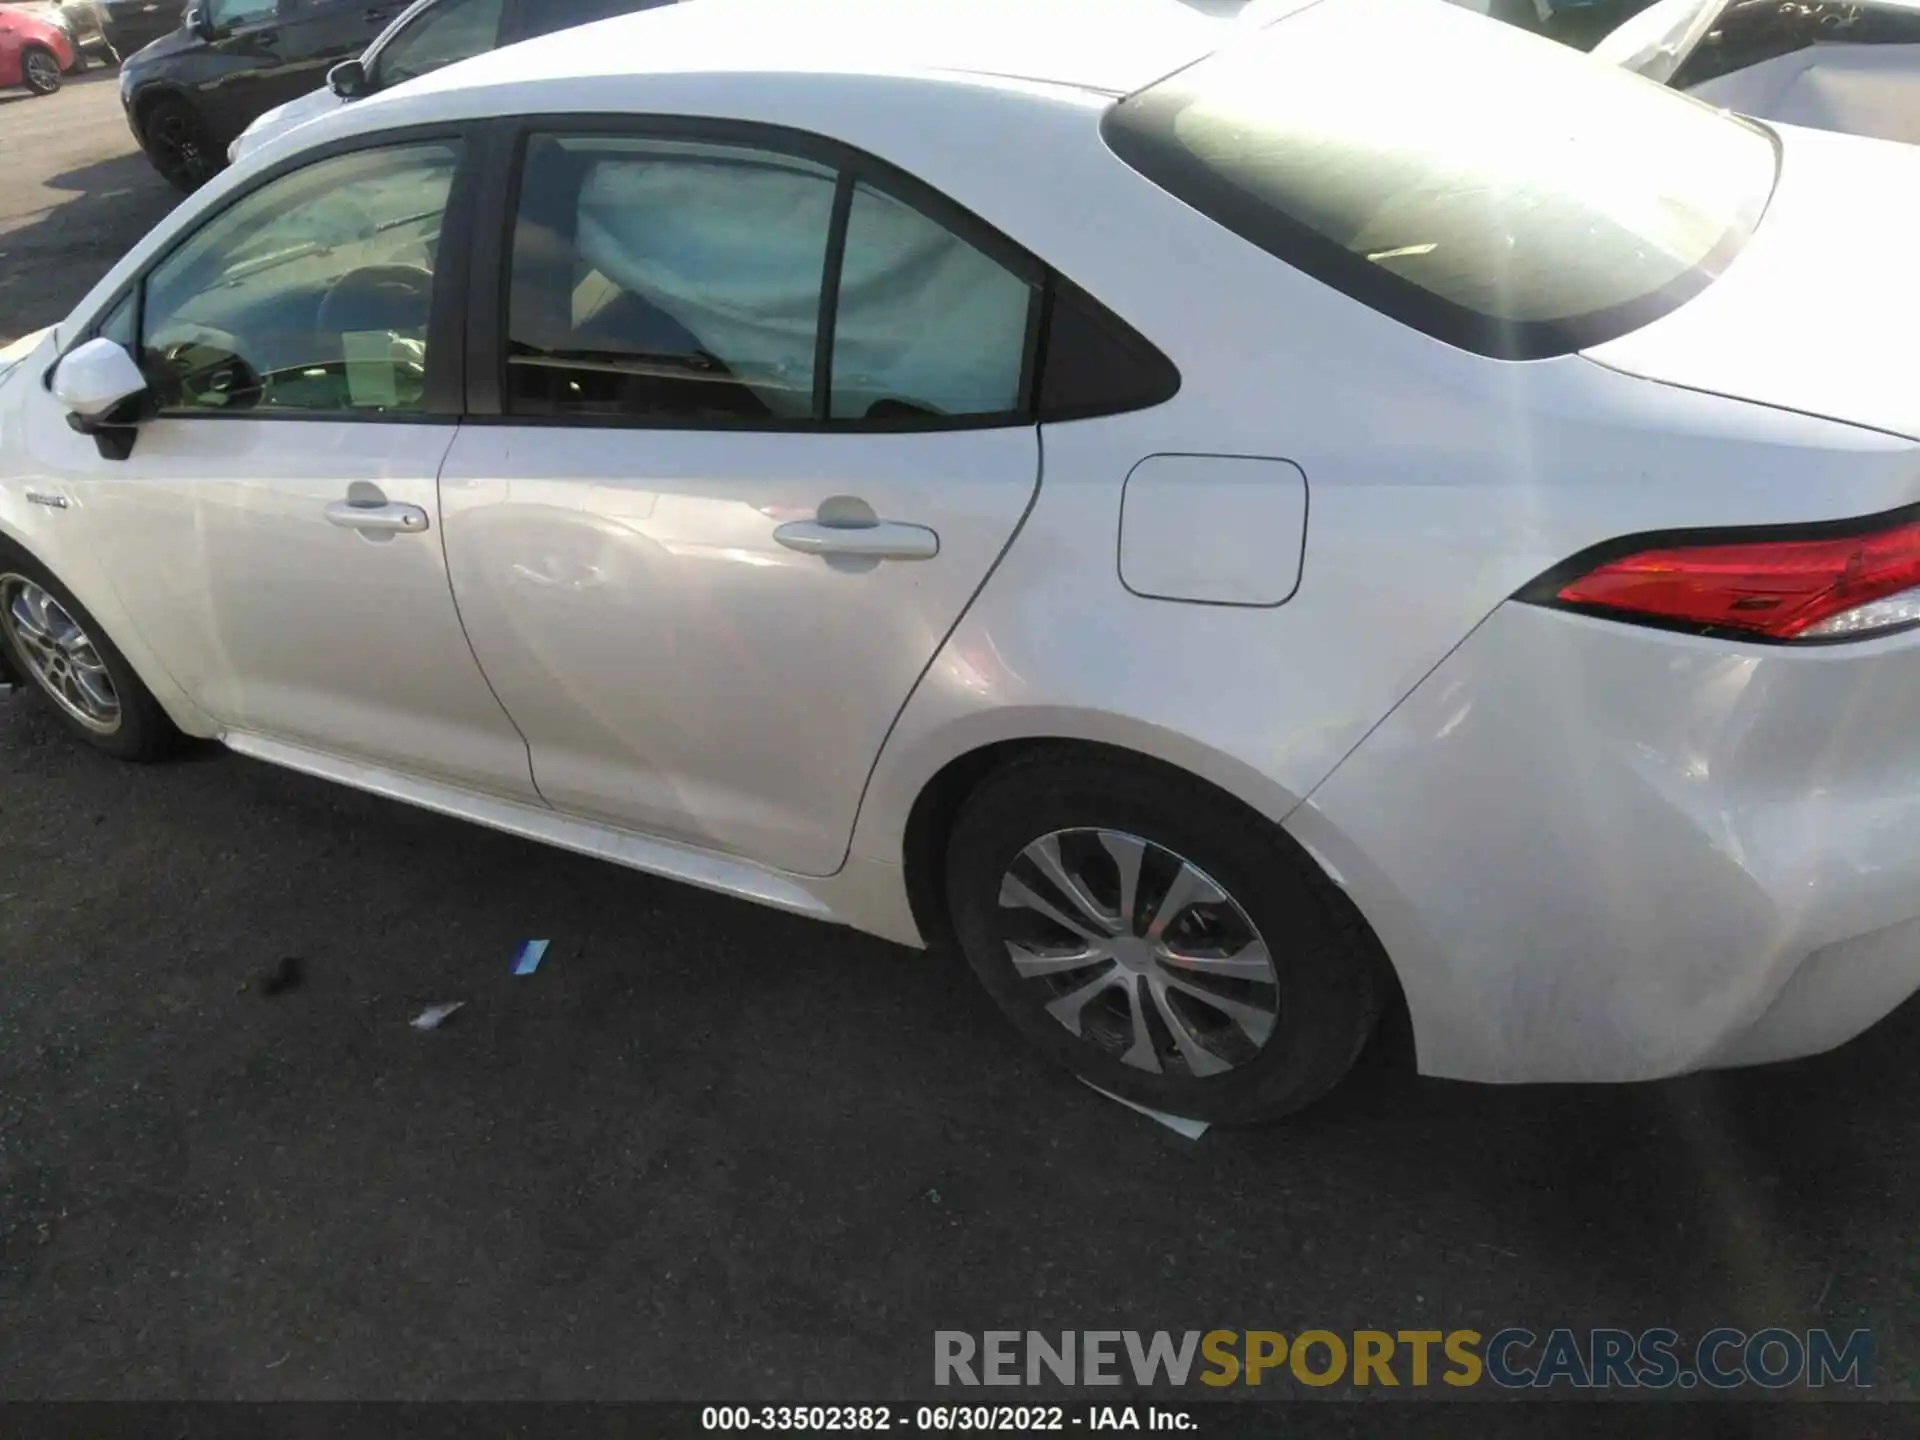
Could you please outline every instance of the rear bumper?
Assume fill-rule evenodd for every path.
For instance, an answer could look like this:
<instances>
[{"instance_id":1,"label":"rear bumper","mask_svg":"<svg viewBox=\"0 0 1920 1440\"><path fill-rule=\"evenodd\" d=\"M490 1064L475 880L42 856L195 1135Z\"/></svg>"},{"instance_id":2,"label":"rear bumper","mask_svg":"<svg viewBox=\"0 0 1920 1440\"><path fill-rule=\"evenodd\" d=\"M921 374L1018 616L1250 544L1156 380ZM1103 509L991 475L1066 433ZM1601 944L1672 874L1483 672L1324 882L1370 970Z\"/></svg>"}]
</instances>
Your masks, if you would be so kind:
<instances>
[{"instance_id":1,"label":"rear bumper","mask_svg":"<svg viewBox=\"0 0 1920 1440\"><path fill-rule=\"evenodd\" d=\"M1296 811L1288 827L1334 870L1381 937L1406 989L1423 1072L1484 1081L1620 1081L1788 1058L1843 1044L1920 988L1920 634L1802 652L1708 641L1508 603L1495 612Z\"/></svg>"}]
</instances>

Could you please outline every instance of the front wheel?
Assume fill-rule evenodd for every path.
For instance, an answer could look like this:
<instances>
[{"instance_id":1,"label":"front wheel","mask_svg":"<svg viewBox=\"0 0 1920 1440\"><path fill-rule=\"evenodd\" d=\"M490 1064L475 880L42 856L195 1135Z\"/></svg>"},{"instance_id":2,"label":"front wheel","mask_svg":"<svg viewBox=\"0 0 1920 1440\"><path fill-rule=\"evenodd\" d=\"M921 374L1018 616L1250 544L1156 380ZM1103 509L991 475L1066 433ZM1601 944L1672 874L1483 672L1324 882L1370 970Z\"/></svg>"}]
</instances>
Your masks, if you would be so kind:
<instances>
[{"instance_id":1,"label":"front wheel","mask_svg":"<svg viewBox=\"0 0 1920 1440\"><path fill-rule=\"evenodd\" d=\"M1387 987L1384 958L1358 914L1306 854L1272 824L1209 787L1148 765L1057 751L1020 760L989 776L964 805L948 846L947 894L956 937L969 963L1003 1011L1039 1048L1088 1083L1140 1105L1189 1118L1226 1123L1271 1120L1311 1104L1346 1074L1375 1025Z\"/></svg>"},{"instance_id":2,"label":"front wheel","mask_svg":"<svg viewBox=\"0 0 1920 1440\"><path fill-rule=\"evenodd\" d=\"M40 45L27 48L22 57L23 85L38 97L50 95L61 89L62 79L59 63L53 52Z\"/></svg>"},{"instance_id":3,"label":"front wheel","mask_svg":"<svg viewBox=\"0 0 1920 1440\"><path fill-rule=\"evenodd\" d=\"M120 759L142 761L160 758L177 744L178 733L164 711L90 615L36 560L0 547L0 638L17 672L33 682L67 729L92 747Z\"/></svg>"},{"instance_id":4,"label":"front wheel","mask_svg":"<svg viewBox=\"0 0 1920 1440\"><path fill-rule=\"evenodd\" d=\"M223 162L198 115L184 102L170 97L156 102L147 113L141 131L144 146L151 161L160 174L178 189L186 193L193 193L220 171Z\"/></svg>"}]
</instances>

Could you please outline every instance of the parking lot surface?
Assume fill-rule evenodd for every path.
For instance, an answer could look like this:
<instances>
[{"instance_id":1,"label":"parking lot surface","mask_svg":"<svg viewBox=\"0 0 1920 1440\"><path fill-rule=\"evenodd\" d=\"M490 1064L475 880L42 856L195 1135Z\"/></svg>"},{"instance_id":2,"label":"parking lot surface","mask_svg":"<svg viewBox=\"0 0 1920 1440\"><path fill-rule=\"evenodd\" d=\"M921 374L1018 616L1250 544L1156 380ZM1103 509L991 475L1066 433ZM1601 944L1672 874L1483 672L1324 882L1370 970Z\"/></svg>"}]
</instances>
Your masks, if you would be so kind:
<instances>
[{"instance_id":1,"label":"parking lot surface","mask_svg":"<svg viewBox=\"0 0 1920 1440\"><path fill-rule=\"evenodd\" d=\"M1875 1329L1877 1394L1914 1397L1920 1288L1912 1199L1920 1180L1920 1008L1909 1006L1840 1053L1793 1065L1637 1087L1493 1089L1418 1080L1376 1056L1336 1097L1285 1127L1183 1138L1085 1089L1028 1054L958 964L549 850L208 750L158 769L123 768L70 743L30 697L0 698L0 1398L868 1398L929 1396L935 1329L1497 1329L1504 1325ZM50 101L0 103L0 342L57 318L173 200L132 149L107 74L99 72ZM511 975L513 952L529 937L553 942L537 974ZM424 1005L465 1003L440 1031L409 1028ZM259 982L292 957L303 983L269 997Z\"/></svg>"}]
</instances>

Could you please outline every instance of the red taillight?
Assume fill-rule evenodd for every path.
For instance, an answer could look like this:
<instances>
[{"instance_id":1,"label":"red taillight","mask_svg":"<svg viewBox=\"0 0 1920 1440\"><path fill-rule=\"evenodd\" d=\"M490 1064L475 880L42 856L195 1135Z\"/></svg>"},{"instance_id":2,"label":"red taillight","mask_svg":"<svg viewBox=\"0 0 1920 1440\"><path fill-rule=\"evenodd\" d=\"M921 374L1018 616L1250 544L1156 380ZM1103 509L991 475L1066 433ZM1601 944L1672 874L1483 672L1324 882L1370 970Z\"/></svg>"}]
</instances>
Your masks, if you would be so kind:
<instances>
[{"instance_id":1,"label":"red taillight","mask_svg":"<svg viewBox=\"0 0 1920 1440\"><path fill-rule=\"evenodd\" d=\"M1831 538L1774 540L1646 549L1602 564L1559 587L1554 597L1562 604L1604 609L1657 622L1746 632L1778 640L1827 638L1868 634L1920 622L1920 522L1876 532Z\"/></svg>"}]
</instances>

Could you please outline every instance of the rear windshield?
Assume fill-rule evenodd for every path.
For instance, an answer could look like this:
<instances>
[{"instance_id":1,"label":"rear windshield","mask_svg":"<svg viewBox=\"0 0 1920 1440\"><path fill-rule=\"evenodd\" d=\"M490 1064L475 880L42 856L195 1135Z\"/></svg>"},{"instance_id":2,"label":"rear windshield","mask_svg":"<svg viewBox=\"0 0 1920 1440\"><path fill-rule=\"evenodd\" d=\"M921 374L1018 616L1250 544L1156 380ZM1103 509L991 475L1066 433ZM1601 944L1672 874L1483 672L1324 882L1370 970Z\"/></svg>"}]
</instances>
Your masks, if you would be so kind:
<instances>
[{"instance_id":1,"label":"rear windshield","mask_svg":"<svg viewBox=\"0 0 1920 1440\"><path fill-rule=\"evenodd\" d=\"M1777 154L1771 133L1571 49L1436 0L1320 0L1117 104L1103 123L1108 144L1136 170L1249 241L1385 313L1460 347L1504 358L1531 358L1574 351L1636 329L1700 291L1731 261L1758 221L1776 180Z\"/></svg>"}]
</instances>

